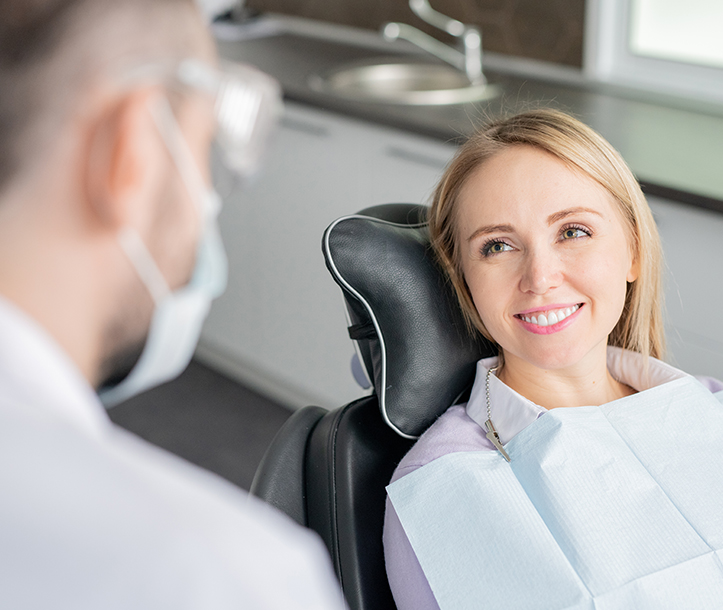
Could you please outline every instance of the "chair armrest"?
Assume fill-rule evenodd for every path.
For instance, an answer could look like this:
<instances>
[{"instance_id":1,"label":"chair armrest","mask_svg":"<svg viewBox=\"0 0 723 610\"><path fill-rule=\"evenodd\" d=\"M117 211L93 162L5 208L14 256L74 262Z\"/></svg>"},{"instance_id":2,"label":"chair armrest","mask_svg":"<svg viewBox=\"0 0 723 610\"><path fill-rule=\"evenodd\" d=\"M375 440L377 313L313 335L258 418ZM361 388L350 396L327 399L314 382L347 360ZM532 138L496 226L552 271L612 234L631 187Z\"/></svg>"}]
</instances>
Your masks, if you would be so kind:
<instances>
[{"instance_id":1,"label":"chair armrest","mask_svg":"<svg viewBox=\"0 0 723 610\"><path fill-rule=\"evenodd\" d=\"M320 407L309 406L295 412L285 423L273 439L258 467L250 489L250 493L277 508L301 525L308 526L306 503L304 465L308 439L315 426L328 411Z\"/></svg>"}]
</instances>

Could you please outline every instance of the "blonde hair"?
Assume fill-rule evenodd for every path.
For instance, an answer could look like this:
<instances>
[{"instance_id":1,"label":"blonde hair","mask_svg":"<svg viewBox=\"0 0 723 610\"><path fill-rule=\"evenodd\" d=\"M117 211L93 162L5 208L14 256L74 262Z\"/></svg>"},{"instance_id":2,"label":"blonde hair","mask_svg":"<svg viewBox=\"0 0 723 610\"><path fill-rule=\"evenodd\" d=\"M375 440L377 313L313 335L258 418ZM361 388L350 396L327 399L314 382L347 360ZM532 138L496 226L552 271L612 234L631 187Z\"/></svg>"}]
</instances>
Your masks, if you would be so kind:
<instances>
[{"instance_id":1,"label":"blonde hair","mask_svg":"<svg viewBox=\"0 0 723 610\"><path fill-rule=\"evenodd\" d=\"M451 281L468 324L493 342L476 309L462 272L460 247L458 243L457 214L459 196L468 178L482 163L509 146L518 145L532 146L547 152L593 179L610 193L618 205L626 228L633 256L639 267L638 279L628 285L623 311L608 340L608 344L658 358L662 357L665 347L661 294L661 272L662 256L659 236L652 214L638 183L619 153L599 134L576 119L562 112L550 109L538 109L490 122L462 145L446 170L435 192L429 215L430 236L433 249Z\"/></svg>"}]
</instances>

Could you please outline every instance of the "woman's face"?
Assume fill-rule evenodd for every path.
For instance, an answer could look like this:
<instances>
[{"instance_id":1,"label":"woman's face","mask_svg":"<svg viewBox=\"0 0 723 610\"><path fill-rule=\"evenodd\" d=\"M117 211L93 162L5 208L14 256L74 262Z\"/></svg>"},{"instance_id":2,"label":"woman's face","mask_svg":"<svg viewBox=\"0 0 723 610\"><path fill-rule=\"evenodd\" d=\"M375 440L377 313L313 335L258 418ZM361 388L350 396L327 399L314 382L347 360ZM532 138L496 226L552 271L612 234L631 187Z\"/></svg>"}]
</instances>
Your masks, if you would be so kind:
<instances>
[{"instance_id":1,"label":"woman's face","mask_svg":"<svg viewBox=\"0 0 723 610\"><path fill-rule=\"evenodd\" d=\"M504 352L506 366L525 363L547 370L559 370L604 360L608 336L618 321L623 309L628 283L637 279L637 271L617 204L605 189L581 172L570 168L551 154L530 146L510 146L485 162L470 176L460 195L457 228L464 276L479 314L489 332Z\"/></svg>"}]
</instances>

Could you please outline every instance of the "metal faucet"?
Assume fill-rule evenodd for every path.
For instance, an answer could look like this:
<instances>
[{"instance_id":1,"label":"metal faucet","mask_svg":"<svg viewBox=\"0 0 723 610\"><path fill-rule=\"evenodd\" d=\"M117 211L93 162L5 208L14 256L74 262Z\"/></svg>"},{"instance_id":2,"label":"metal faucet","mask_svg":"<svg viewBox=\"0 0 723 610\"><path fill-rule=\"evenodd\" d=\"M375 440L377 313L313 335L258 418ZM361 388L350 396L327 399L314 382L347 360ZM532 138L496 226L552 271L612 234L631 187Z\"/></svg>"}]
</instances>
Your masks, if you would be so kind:
<instances>
[{"instance_id":1,"label":"metal faucet","mask_svg":"<svg viewBox=\"0 0 723 610\"><path fill-rule=\"evenodd\" d=\"M485 84L486 80L482 70L482 41L481 32L478 28L468 25L440 13L433 9L427 0L409 0L409 5L412 11L427 23L436 27L455 37L463 39L464 53L439 41L416 28L407 24L395 22L385 24L382 28L382 33L385 39L391 41L401 39L407 40L429 53L465 72L471 83L476 84Z\"/></svg>"}]
</instances>

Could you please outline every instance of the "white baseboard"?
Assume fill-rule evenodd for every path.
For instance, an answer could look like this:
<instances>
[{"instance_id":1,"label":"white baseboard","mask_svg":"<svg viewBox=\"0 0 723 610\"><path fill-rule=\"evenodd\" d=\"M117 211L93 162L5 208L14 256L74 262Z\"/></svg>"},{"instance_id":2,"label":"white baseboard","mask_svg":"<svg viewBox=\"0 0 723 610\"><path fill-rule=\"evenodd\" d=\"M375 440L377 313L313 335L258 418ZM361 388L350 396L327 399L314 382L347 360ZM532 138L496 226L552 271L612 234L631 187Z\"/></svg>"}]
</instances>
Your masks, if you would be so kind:
<instances>
[{"instance_id":1,"label":"white baseboard","mask_svg":"<svg viewBox=\"0 0 723 610\"><path fill-rule=\"evenodd\" d=\"M235 354L231 354L215 345L202 339L195 352L195 358L202 363L224 374L251 389L293 410L297 410L308 405L320 406L327 409L335 408L342 405L330 405L323 397L311 394L307 391L282 380L268 371L263 370L255 364L247 361Z\"/></svg>"}]
</instances>

